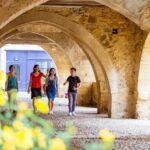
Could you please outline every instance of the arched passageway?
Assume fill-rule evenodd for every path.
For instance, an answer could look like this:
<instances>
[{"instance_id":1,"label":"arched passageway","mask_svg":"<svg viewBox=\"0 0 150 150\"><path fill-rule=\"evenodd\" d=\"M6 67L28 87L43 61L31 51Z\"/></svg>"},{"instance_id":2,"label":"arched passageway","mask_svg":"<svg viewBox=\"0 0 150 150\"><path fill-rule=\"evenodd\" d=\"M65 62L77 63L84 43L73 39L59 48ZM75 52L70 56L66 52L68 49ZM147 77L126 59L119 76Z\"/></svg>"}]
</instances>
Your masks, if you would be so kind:
<instances>
[{"instance_id":1,"label":"arched passageway","mask_svg":"<svg viewBox=\"0 0 150 150\"><path fill-rule=\"evenodd\" d=\"M97 107L98 103L97 89L96 87L94 74L91 66L86 56L82 51L78 45L66 35L63 33L44 33L44 28L46 27L43 23L43 28L40 22L39 24L40 26L40 30L38 27L38 33L36 30L37 25L36 25L32 23L29 27L29 24L17 29L21 32L17 34L16 35L20 35L17 38L21 37L21 34L25 35L25 32L31 31L32 33L37 32L33 34L43 35L42 34L46 37L47 37L56 43L60 48L57 48L57 50L53 51L50 46L51 45L41 45L52 57L54 60L58 69L60 80L60 95L63 97L67 91L66 87L63 86L63 82L65 81L67 77L70 73L68 66L69 66L72 67L63 60L67 60L69 58L68 62L71 62L72 66L76 67L78 71L78 75L79 75L82 81L82 88L79 89L77 105L88 106L92 106ZM101 112L106 113L107 113L108 109L107 97L104 97L108 94L101 91L100 91L103 97L101 97L101 104L102 102L101 108ZM15 39L15 35L14 36L13 34L12 39L10 38L3 43L5 43L13 41ZM30 37L30 34L24 36L29 37ZM25 39L23 40L28 41L30 40ZM104 77L102 79L102 73L101 76L101 81Z\"/></svg>"},{"instance_id":2,"label":"arched passageway","mask_svg":"<svg viewBox=\"0 0 150 150\"><path fill-rule=\"evenodd\" d=\"M27 90L27 85L28 85L27 81L29 81L29 74L32 70L33 65L34 65L33 62L44 62L46 54L44 56L43 53L35 48L31 50L30 46L31 47L34 47L34 45L24 45L24 43L22 45L20 45L22 41L21 40L19 45L17 45L17 40L15 45L12 44L11 46L4 45L1 49L2 50L5 52L5 57L4 55L2 56L3 58L0 63L4 66L0 68L5 72L6 72L6 62L8 61L6 55L7 50L11 52L12 52L16 53L18 61L14 61L13 63L19 64L21 72L25 69L25 73L24 71L25 76L23 74L19 76L23 76L25 77L21 77L21 79L22 82L24 82L20 84L26 86L23 88ZM48 64L50 63L46 62L47 67L51 67L49 65L51 65L55 67L59 82L59 97L65 97L65 92L66 94L67 88L61 85L63 84L63 83L66 79L66 74L69 74L70 72L70 68L72 65L70 61L58 47L53 44L45 45L39 45L39 43L33 43L31 44L36 44L41 47L42 50L46 52L50 59L51 60L52 60L51 64ZM11 60L15 60L14 54L10 59ZM10 51L11 47L10 49L9 47L13 46L13 51ZM27 51L31 53L26 55L28 56L25 56ZM39 54L41 52L42 55L40 57ZM23 54L24 54L25 58L22 58ZM59 58L60 55L61 57L61 59L57 59ZM25 59L26 60L23 61L20 60L24 59ZM6 41L6 43L9 43L9 41ZM29 64L30 63L32 64L32 66L29 65ZM19 91L21 90L19 85ZM24 61L27 60L29 59L29 62L28 61ZM17 48L20 46L20 49ZM29 55L31 54L31 58ZM34 56L33 54L35 54L35 58ZM48 60L47 56L46 59L47 60ZM25 43L25 44L29 44L27 43ZM31 70L30 71L30 72L27 71ZM24 53L19 53L22 52ZM24 79L26 78L27 80ZM10 61L11 62L13 61ZM8 71L8 68L7 69Z\"/></svg>"},{"instance_id":3,"label":"arched passageway","mask_svg":"<svg viewBox=\"0 0 150 150\"><path fill-rule=\"evenodd\" d=\"M108 55L103 49L101 45L93 38L91 34L88 33L85 29L78 25L74 23L67 21L64 17L54 14L48 14L49 18L46 17L47 15L45 11L43 15L43 13L38 15L37 14L38 18L35 18L34 13L36 12L31 12L28 14L26 14L20 17L26 17L22 20L21 24L18 21L19 18L12 22L10 30L8 29L10 26L11 25L6 26L6 28L2 31L1 29L1 38L7 38L12 35L17 31L13 30L15 29L21 25L23 25L23 24L35 21L42 20L50 24L54 24L55 26L60 28L65 32L71 36L73 37L84 51L88 57L93 67L96 77L99 89L100 83L100 81L99 76L102 68L104 75L105 73L105 78L109 92L108 96L109 98L109 105L112 103L110 101L111 97L111 93L117 93L117 80L116 76L115 69L113 69L113 64L112 66L111 61ZM111 111L111 106L109 106L109 115ZM63 22L68 23L64 26ZM111 86L109 86L108 79L110 82L110 84ZM9 33L7 32L5 33L6 30L10 32ZM100 51L101 55L98 55ZM112 91L110 93L110 87ZM41 13L37 11L36 13ZM106 73L104 70L105 67ZM9 31L13 31L12 33ZM44 15L45 17L45 18L43 17ZM12 26L13 24L14 26L14 27ZM100 57L102 58L97 58ZM86 36L86 40L85 38ZM94 52L93 50L94 48ZM107 77L106 75L107 73Z\"/></svg>"},{"instance_id":4,"label":"arched passageway","mask_svg":"<svg viewBox=\"0 0 150 150\"><path fill-rule=\"evenodd\" d=\"M79 91L78 98L78 105L87 106L97 106L98 101L97 90L95 83L95 79L93 71L91 66L86 56L75 42L71 40L68 36L63 33L56 34L48 33L42 33L43 30L44 30L45 26L42 26L44 27L40 29L42 31L40 32L38 27L38 31L40 33L33 33L36 34L41 35L43 34L44 37L47 37L56 43L60 48L56 51L51 50L50 46L48 45L41 45L52 57L57 66L61 81L60 84L60 94L63 95L67 91L65 87L64 89L63 83L66 79L67 75L69 75L70 74L65 72L69 72L68 64L64 63L61 60L68 58L72 65L76 67L78 71L78 75L81 77L82 83L82 87ZM101 97L101 101L103 101L101 107L101 112L106 113L107 113L108 105L107 97L104 96L108 94L101 91L100 91L103 97ZM29 31L36 32L35 28L32 23L32 25L29 29L29 25L26 26ZM19 28L17 29L21 32L17 34L16 35L21 34L25 34L25 26L23 26L23 29ZM9 37L4 43L6 43L13 40ZM14 39L15 35L11 37ZM104 77L102 79L102 73L101 76L101 81ZM63 57L64 55L69 57ZM40 26L41 28L41 23ZM35 31L32 30L34 29ZM61 63L58 62L60 61Z\"/></svg>"},{"instance_id":5,"label":"arched passageway","mask_svg":"<svg viewBox=\"0 0 150 150\"><path fill-rule=\"evenodd\" d=\"M19 32L15 34L14 33L12 37L13 39L11 40L10 38L3 43L6 43L10 41L10 42L14 39L15 35L19 35L24 34L29 31L35 34L40 35L44 37L49 39L49 41L53 41L58 47L56 51L51 50L50 46L46 44L47 45L41 45L52 57L58 68L60 76L60 90L62 94L60 95L64 95L67 91L67 89L63 86L63 82L65 81L67 77L70 73L68 66L72 66L76 67L78 71L78 75L79 75L82 81L82 88L79 89L78 100L77 104L84 106L96 106L97 108L98 98L97 92L98 93L96 86L94 73L91 65L89 61L86 56L78 45L66 35L62 32L58 33L45 32L45 28L46 28L45 24L39 23L38 25L33 23L31 24L25 25L21 28L18 28ZM102 105L101 106L101 112L105 112L106 113L108 111L107 94L100 91L103 97L101 97L101 102L103 101ZM67 58L71 65L62 62L63 59L67 60ZM48 25L48 29L51 30L55 28ZM103 74L101 72L101 80L104 80ZM40 25L40 28L36 27ZM27 35L30 37L30 34ZM60 64L63 63L63 65Z\"/></svg>"},{"instance_id":6,"label":"arched passageway","mask_svg":"<svg viewBox=\"0 0 150 150\"><path fill-rule=\"evenodd\" d=\"M104 77L104 84L106 85L109 108L109 116L120 118L135 117L135 109L137 93L136 82L137 67L139 59L139 54L146 34L142 31L134 24L126 19L122 16L115 12L113 12L108 8L104 7L91 9L91 8L74 9L68 8L53 8L40 6L24 14L17 18L0 31L1 37L1 42L11 36L21 32L30 32L27 30L23 30L23 26L26 26L30 24L37 23L37 24L42 23L48 26L52 26L62 31L62 33L67 35L71 40L76 42L79 47L84 51L92 66L96 79L98 90L98 94L100 105L98 105L99 111L100 111L102 92L101 73ZM56 33L45 33L43 26L43 32L35 27L35 29L29 28L33 33L42 34L44 37L55 40L59 39ZM118 34L113 34L112 26L117 27ZM109 12L107 19L102 16L102 14L108 12ZM129 35L129 31L132 33L136 33L134 39L131 34ZM122 25L116 23L116 19L121 21ZM114 16L118 16L114 19L111 19L111 15ZM59 32L59 36L63 39L64 37ZM104 26L108 24L107 28ZM63 12L59 11L63 9ZM127 34L129 36L123 36ZM143 37L142 41L140 37ZM103 19L103 22L100 20ZM62 45L62 41L60 45Z\"/></svg>"}]
</instances>

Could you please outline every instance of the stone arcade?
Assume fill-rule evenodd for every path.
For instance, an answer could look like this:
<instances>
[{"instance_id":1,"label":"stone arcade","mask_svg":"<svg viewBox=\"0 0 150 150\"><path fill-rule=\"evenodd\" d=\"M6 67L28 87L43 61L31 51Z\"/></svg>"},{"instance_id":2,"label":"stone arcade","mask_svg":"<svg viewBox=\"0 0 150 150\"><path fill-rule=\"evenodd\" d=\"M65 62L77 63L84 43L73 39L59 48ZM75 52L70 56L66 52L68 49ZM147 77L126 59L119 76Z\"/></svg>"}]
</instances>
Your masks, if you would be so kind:
<instances>
[{"instance_id":1,"label":"stone arcade","mask_svg":"<svg viewBox=\"0 0 150 150\"><path fill-rule=\"evenodd\" d=\"M0 43L1 47L9 43L20 43L35 44L39 45L49 53L53 59L57 67L60 78L61 76L60 89L60 97L65 92L65 88L63 86L63 82L68 74L70 66L75 66L82 81L82 87L79 91L78 100L78 105L83 106L93 106L97 107L98 113L107 113L110 118L125 119L125 118L150 119L150 37L149 33L150 29L150 0L0 0Z\"/></svg>"}]
</instances>

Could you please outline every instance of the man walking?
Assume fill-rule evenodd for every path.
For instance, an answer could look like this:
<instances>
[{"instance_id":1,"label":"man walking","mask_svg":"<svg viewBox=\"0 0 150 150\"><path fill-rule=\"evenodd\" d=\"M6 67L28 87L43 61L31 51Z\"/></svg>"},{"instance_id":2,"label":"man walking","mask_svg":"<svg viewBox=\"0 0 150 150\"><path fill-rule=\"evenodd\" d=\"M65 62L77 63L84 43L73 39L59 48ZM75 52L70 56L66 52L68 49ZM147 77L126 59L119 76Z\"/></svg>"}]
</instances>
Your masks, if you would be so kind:
<instances>
[{"instance_id":1,"label":"man walking","mask_svg":"<svg viewBox=\"0 0 150 150\"><path fill-rule=\"evenodd\" d=\"M77 76L76 75L76 68L71 68L70 71L71 74L67 79L64 84L65 86L68 82L69 83L68 90L69 105L68 103L69 111L69 115L72 116L73 114L73 116L77 115L75 113L76 102L77 94L77 90L80 86L80 84L81 82L79 77Z\"/></svg>"}]
</instances>

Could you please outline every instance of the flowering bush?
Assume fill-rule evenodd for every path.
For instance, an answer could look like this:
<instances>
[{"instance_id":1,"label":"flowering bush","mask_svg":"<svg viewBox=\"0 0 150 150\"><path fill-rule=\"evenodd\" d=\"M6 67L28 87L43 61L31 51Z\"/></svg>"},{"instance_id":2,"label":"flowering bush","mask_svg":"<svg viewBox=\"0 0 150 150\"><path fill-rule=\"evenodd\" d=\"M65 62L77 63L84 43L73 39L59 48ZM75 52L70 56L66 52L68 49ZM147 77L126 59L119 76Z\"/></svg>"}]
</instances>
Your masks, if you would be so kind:
<instances>
[{"instance_id":1,"label":"flowering bush","mask_svg":"<svg viewBox=\"0 0 150 150\"><path fill-rule=\"evenodd\" d=\"M0 82L0 107L2 111L0 115L0 150L33 150L31 149L40 150L70 150L71 140L74 134L76 134L77 129L70 122L66 124L66 131L64 132L59 132L54 129L53 126L52 122L46 120L39 116L35 114L32 110L28 109L28 104L24 102L19 103L17 107L17 110L13 111L8 111L8 103L4 100L5 93L2 89L1 84ZM102 130L99 135L101 137L102 141L101 143L97 143L88 145L85 148L88 150L101 150L99 149L105 150L110 149L112 148L115 137L113 134L106 130ZM48 108L47 104L39 99L37 99L35 103L35 106L38 112L45 114L48 113ZM0 80L1 82L3 76L1 71L0 74Z\"/></svg>"}]
</instances>

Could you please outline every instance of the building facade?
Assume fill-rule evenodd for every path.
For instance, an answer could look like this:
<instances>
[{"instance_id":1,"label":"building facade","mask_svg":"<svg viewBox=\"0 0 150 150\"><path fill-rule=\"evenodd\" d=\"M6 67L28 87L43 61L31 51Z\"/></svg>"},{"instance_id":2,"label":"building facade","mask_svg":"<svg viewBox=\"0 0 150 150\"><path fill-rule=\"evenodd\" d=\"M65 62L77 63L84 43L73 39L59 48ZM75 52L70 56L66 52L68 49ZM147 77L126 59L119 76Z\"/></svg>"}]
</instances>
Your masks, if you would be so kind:
<instances>
[{"instance_id":1,"label":"building facade","mask_svg":"<svg viewBox=\"0 0 150 150\"><path fill-rule=\"evenodd\" d=\"M40 68L43 73L46 73L48 67L49 68L54 67L54 64L52 60L45 51L34 50L30 51L26 50L11 50L7 49L6 52L6 72L9 72L9 67L10 65L14 65L17 73L18 74L19 86L19 91L27 91L27 89L30 77L30 73L33 71L33 67L35 64L39 64ZM42 79L43 84L44 83L44 79Z\"/></svg>"}]
</instances>

